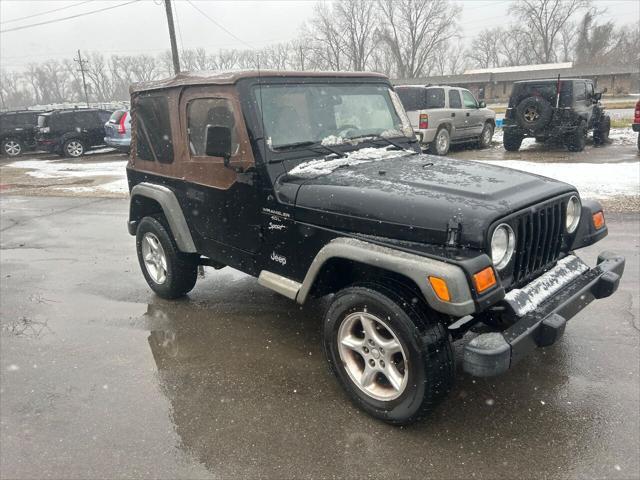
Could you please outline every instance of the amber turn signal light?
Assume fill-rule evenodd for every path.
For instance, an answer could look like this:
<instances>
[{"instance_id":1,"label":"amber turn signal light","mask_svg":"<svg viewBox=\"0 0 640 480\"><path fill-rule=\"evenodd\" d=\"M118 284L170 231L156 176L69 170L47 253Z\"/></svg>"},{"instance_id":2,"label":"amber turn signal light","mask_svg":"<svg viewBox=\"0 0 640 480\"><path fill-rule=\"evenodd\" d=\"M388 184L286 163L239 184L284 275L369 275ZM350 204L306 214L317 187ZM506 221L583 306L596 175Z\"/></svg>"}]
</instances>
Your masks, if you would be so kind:
<instances>
[{"instance_id":1,"label":"amber turn signal light","mask_svg":"<svg viewBox=\"0 0 640 480\"><path fill-rule=\"evenodd\" d=\"M446 281L438 277L430 276L428 278L430 283L439 299L447 302L451 299L450 295Z\"/></svg>"},{"instance_id":2,"label":"amber turn signal light","mask_svg":"<svg viewBox=\"0 0 640 480\"><path fill-rule=\"evenodd\" d=\"M603 211L598 211L592 215L593 224L596 230L603 228L605 224L605 220L604 216Z\"/></svg>"},{"instance_id":3,"label":"amber turn signal light","mask_svg":"<svg viewBox=\"0 0 640 480\"><path fill-rule=\"evenodd\" d=\"M480 293L490 288L496 284L496 280L494 271L492 267L488 267L478 272L473 276L477 292Z\"/></svg>"}]
</instances>

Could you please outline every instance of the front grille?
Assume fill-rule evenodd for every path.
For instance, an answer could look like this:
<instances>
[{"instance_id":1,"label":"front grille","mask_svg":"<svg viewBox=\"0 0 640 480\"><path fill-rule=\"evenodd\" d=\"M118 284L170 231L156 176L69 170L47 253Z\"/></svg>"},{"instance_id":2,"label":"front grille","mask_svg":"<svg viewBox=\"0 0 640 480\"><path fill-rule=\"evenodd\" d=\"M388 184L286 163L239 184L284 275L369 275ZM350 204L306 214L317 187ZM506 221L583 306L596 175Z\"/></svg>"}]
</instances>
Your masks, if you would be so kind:
<instances>
[{"instance_id":1,"label":"front grille","mask_svg":"<svg viewBox=\"0 0 640 480\"><path fill-rule=\"evenodd\" d=\"M534 277L556 262L560 254L563 230L565 210L563 204L563 198L543 205L516 217L513 225L516 231L517 242L513 276L513 284L521 284Z\"/></svg>"}]
</instances>

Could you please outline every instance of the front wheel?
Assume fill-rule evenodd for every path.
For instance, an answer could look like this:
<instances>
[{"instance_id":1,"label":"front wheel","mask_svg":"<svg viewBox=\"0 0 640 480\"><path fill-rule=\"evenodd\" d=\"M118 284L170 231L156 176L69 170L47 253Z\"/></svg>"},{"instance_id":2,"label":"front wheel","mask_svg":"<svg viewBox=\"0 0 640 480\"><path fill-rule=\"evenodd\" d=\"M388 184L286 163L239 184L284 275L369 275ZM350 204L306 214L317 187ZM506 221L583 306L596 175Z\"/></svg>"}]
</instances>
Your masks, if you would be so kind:
<instances>
[{"instance_id":1,"label":"front wheel","mask_svg":"<svg viewBox=\"0 0 640 480\"><path fill-rule=\"evenodd\" d=\"M442 323L430 315L425 305L413 295L403 293L398 289L370 284L346 288L338 293L325 316L323 332L325 353L328 363L341 384L356 405L374 417L392 424L401 425L412 423L427 414L450 390L454 379L454 366L453 353L447 332Z\"/></svg>"},{"instance_id":2,"label":"front wheel","mask_svg":"<svg viewBox=\"0 0 640 480\"><path fill-rule=\"evenodd\" d=\"M593 135L594 143L597 145L603 145L609 142L610 126L610 116L604 116L597 125L594 131Z\"/></svg>"},{"instance_id":3,"label":"front wheel","mask_svg":"<svg viewBox=\"0 0 640 480\"><path fill-rule=\"evenodd\" d=\"M568 150L572 152L579 152L583 151L586 145L586 128L584 124L581 124L572 132L566 136L565 141Z\"/></svg>"},{"instance_id":4,"label":"front wheel","mask_svg":"<svg viewBox=\"0 0 640 480\"><path fill-rule=\"evenodd\" d=\"M13 138L9 138L2 141L2 153L10 157L16 157L20 155L23 150L23 146L20 140Z\"/></svg>"},{"instance_id":5,"label":"front wheel","mask_svg":"<svg viewBox=\"0 0 640 480\"><path fill-rule=\"evenodd\" d=\"M137 229L136 239L137 255L142 272L150 288L161 297L168 299L174 299L183 296L194 288L197 278L197 268L198 264L193 255L186 254L179 251L175 242L167 227L158 218L150 217L144 217L140 222Z\"/></svg>"},{"instance_id":6,"label":"front wheel","mask_svg":"<svg viewBox=\"0 0 640 480\"><path fill-rule=\"evenodd\" d=\"M435 137L433 141L429 145L429 153L442 156L447 154L449 150L450 146L450 135L449 130L445 127L441 127L437 132Z\"/></svg>"},{"instance_id":7,"label":"front wheel","mask_svg":"<svg viewBox=\"0 0 640 480\"><path fill-rule=\"evenodd\" d=\"M478 148L482 149L490 146L494 132L494 127L491 122L486 122L481 133L478 143Z\"/></svg>"}]
</instances>

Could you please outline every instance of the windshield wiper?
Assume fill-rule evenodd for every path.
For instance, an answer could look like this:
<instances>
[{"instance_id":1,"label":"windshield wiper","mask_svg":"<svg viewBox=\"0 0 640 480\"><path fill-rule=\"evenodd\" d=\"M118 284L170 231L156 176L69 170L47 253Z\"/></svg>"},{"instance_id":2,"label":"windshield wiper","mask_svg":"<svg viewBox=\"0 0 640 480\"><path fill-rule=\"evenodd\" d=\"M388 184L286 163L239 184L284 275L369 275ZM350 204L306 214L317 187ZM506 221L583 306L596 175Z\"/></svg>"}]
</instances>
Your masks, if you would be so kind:
<instances>
[{"instance_id":1,"label":"windshield wiper","mask_svg":"<svg viewBox=\"0 0 640 480\"><path fill-rule=\"evenodd\" d=\"M303 141L289 144L281 145L274 147L274 150L279 151L283 151L302 147L306 147L310 149L317 149L321 148L330 153L337 155L340 159L346 156L344 152L323 144L319 142L313 141Z\"/></svg>"},{"instance_id":2,"label":"windshield wiper","mask_svg":"<svg viewBox=\"0 0 640 480\"><path fill-rule=\"evenodd\" d=\"M381 140L385 141L389 144L401 150L405 149L406 148L399 143L398 143L386 137L380 136L382 135L373 134L371 135L363 135L356 137L351 137L347 140L356 140L360 139Z\"/></svg>"}]
</instances>

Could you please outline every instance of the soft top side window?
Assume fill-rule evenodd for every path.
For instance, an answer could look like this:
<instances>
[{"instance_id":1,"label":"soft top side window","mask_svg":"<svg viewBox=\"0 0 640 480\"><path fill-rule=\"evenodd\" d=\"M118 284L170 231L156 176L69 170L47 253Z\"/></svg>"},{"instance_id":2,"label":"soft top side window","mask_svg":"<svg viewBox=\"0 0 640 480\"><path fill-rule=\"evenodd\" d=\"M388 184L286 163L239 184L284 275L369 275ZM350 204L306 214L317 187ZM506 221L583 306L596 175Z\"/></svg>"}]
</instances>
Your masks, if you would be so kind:
<instances>
[{"instance_id":1,"label":"soft top side window","mask_svg":"<svg viewBox=\"0 0 640 480\"><path fill-rule=\"evenodd\" d=\"M575 82L574 86L575 90L575 99L576 101L585 100L586 98L586 87L584 82Z\"/></svg>"},{"instance_id":2,"label":"soft top side window","mask_svg":"<svg viewBox=\"0 0 640 480\"><path fill-rule=\"evenodd\" d=\"M187 129L191 156L201 157L206 155L207 130L209 126L220 126L229 128L231 132L232 149L231 147L232 156L236 155L239 149L238 137L234 111L232 103L228 99L220 98L198 98L189 102L187 106Z\"/></svg>"},{"instance_id":3,"label":"soft top side window","mask_svg":"<svg viewBox=\"0 0 640 480\"><path fill-rule=\"evenodd\" d=\"M136 99L136 153L137 157L143 160L154 161L165 163L172 163L174 159L174 153L168 103L166 96L154 95L144 95Z\"/></svg>"}]
</instances>

